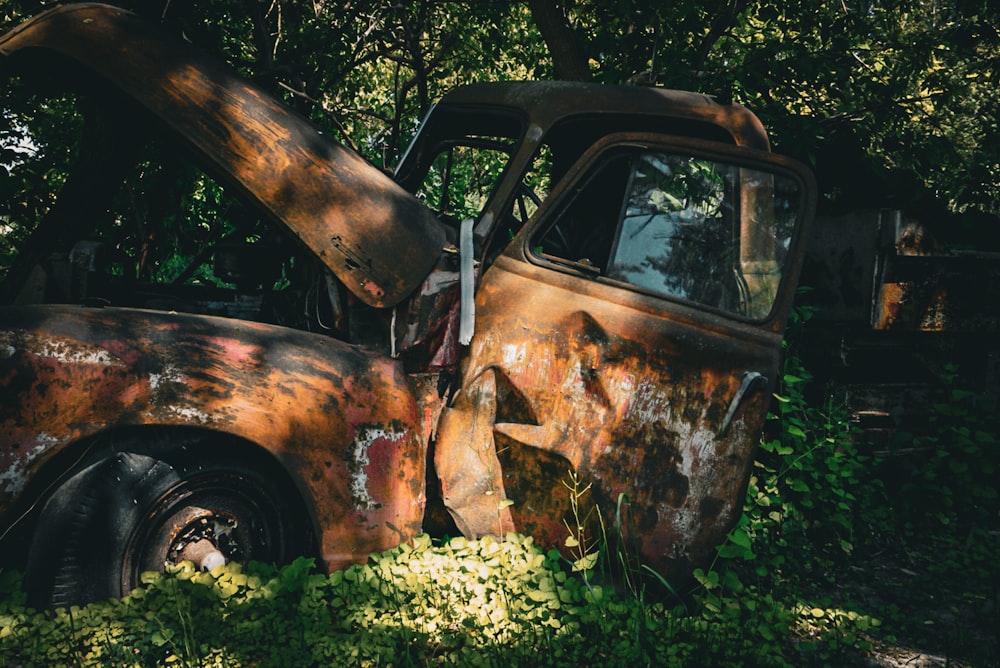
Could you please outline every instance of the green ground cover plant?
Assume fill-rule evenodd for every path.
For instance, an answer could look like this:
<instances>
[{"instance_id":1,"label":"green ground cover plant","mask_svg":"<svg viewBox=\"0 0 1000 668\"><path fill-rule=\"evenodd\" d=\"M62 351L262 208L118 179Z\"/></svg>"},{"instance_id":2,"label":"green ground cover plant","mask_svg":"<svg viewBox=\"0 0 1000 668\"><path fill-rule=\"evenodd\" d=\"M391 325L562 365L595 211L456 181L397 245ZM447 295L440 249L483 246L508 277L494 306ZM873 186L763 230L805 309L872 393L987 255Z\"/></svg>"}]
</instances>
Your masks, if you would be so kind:
<instances>
[{"instance_id":1,"label":"green ground cover plant","mask_svg":"<svg viewBox=\"0 0 1000 668\"><path fill-rule=\"evenodd\" d=\"M279 570L254 563L246 568L233 564L203 574L187 563L145 578L145 586L125 598L47 613L26 609L16 575L5 574L0 609L0 655L8 666L98 665L103 666L385 666L450 665L473 666L561 665L640 666L796 665L784 650L789 634L804 626L840 637L864 624L857 619L825 620L812 609L789 609L764 596L738 601L732 588L721 609L706 601L697 614L589 582L554 552L545 553L524 536L508 535L504 540L455 538L439 544L426 537L372 557L371 562L328 575L316 574L305 558Z\"/></svg>"}]
</instances>

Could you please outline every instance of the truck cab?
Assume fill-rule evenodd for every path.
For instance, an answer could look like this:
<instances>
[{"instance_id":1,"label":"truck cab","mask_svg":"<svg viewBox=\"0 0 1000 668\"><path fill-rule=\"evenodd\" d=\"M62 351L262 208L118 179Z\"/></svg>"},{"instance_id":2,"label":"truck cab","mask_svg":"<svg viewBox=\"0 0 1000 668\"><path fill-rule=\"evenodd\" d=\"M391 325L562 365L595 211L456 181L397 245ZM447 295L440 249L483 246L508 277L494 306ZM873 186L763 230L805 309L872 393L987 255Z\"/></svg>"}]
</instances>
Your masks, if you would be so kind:
<instances>
[{"instance_id":1,"label":"truck cab","mask_svg":"<svg viewBox=\"0 0 1000 668\"><path fill-rule=\"evenodd\" d=\"M528 532L544 545L560 545L580 522L574 518L574 490L589 489L593 537L602 522L638 544L640 559L666 573L677 573L709 559L737 518L778 367L783 327L792 301L801 253L801 226L813 206L811 177L793 162L770 153L766 133L747 109L695 93L629 86L604 86L563 82L506 82L469 85L446 95L428 115L394 175L461 236L464 228L475 264L475 295L460 310L473 314L467 323L468 348L437 359L457 359L457 379L435 430L434 465L444 503L464 535ZM627 500L629 526L621 526L622 501Z\"/></svg>"}]
</instances>

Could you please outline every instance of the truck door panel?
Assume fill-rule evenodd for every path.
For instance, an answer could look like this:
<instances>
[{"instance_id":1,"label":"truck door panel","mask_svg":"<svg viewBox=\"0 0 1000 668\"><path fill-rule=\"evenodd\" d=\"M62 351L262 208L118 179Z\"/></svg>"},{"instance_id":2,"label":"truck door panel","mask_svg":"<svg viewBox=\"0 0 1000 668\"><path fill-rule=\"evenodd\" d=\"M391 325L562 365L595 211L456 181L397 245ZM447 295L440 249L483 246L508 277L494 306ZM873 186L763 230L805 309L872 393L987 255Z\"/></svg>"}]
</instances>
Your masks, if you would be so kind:
<instances>
[{"instance_id":1,"label":"truck door panel","mask_svg":"<svg viewBox=\"0 0 1000 668\"><path fill-rule=\"evenodd\" d=\"M706 561L736 521L780 358L782 330L796 271L794 228L807 206L802 174L770 158L749 164L734 152L711 153L702 142L655 146L647 139L621 136L595 148L484 275L476 300L476 329L456 398L441 418L435 461L445 501L460 528L473 535L520 530L551 546L563 545L577 520L596 504L606 528L613 527L619 502L624 500L633 520L625 536L638 542L643 561L667 574ZM589 488L574 514L571 495Z\"/></svg>"}]
</instances>

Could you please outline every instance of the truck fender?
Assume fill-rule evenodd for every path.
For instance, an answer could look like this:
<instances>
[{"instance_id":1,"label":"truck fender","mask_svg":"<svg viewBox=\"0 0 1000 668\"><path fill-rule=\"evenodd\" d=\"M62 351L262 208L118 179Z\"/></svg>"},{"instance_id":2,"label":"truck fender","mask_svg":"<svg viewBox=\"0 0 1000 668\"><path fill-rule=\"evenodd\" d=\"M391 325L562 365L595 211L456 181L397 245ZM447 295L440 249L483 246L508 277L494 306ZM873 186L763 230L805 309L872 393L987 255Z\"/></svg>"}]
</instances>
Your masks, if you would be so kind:
<instances>
[{"instance_id":1,"label":"truck fender","mask_svg":"<svg viewBox=\"0 0 1000 668\"><path fill-rule=\"evenodd\" d=\"M293 481L315 526L322 562L329 570L355 562L419 533L425 500L425 445L420 430L415 399L398 362L321 335L254 323L204 316L110 308L27 306L7 309L0 337L0 509L3 533L15 507L25 507L25 485L60 454L83 442L111 443L116 430L148 427L193 429L249 442L268 452Z\"/></svg>"}]
</instances>

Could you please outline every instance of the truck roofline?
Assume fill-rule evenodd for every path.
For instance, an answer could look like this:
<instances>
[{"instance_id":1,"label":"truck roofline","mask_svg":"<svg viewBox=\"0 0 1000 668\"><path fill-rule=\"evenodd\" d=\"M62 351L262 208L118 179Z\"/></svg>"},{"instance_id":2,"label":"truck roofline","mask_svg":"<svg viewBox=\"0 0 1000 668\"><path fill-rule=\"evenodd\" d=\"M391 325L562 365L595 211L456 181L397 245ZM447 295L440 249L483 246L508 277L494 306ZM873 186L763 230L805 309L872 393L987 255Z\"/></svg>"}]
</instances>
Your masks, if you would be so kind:
<instances>
[{"instance_id":1,"label":"truck roofline","mask_svg":"<svg viewBox=\"0 0 1000 668\"><path fill-rule=\"evenodd\" d=\"M738 103L723 103L713 96L701 93L648 86L603 84L561 81L505 81L467 84L454 89L441 98L440 105L470 105L511 108L525 114L531 123L547 128L566 118L584 113L588 115L612 114L647 115L661 117L670 117L713 125L724 129L737 145L769 151L770 146L765 127L754 113Z\"/></svg>"}]
</instances>

